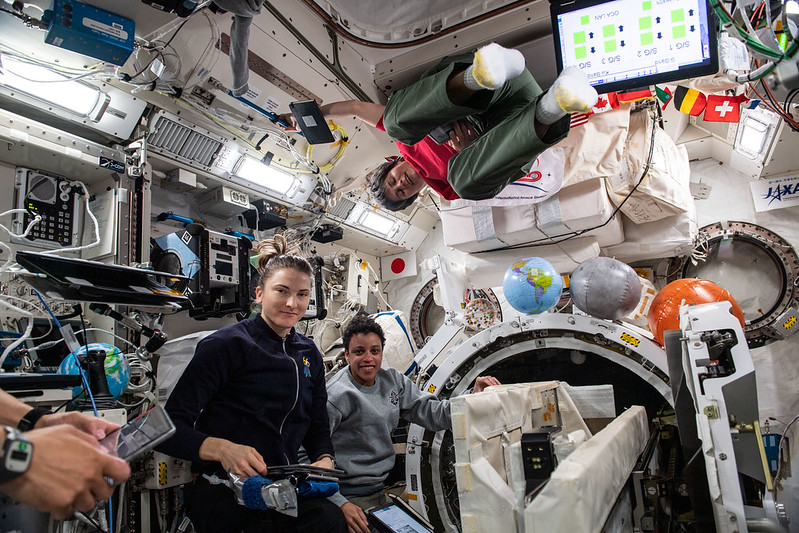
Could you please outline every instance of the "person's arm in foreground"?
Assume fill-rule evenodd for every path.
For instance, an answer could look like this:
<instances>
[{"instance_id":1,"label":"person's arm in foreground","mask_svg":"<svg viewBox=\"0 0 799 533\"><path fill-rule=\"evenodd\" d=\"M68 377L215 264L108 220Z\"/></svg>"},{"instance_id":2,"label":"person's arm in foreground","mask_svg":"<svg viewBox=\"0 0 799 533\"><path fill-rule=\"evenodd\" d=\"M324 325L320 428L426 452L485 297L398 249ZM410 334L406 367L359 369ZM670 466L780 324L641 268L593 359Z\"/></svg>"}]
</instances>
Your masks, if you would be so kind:
<instances>
[{"instance_id":1,"label":"person's arm in foreground","mask_svg":"<svg viewBox=\"0 0 799 533\"><path fill-rule=\"evenodd\" d=\"M105 478L121 483L128 479L130 470L126 462L108 455L97 442L97 436L117 428L113 424L78 413L64 413L60 415L45 415L36 423L36 428L23 434L33 445L33 456L27 471L15 478L0 485L0 491L17 500L43 511L50 512L58 519L66 519L76 510L90 512L95 506L97 501L108 499L113 492L113 487ZM30 407L0 390L0 420L5 424L16 426ZM7 436L5 430L0 429L0 435L3 439Z\"/></svg>"}]
</instances>

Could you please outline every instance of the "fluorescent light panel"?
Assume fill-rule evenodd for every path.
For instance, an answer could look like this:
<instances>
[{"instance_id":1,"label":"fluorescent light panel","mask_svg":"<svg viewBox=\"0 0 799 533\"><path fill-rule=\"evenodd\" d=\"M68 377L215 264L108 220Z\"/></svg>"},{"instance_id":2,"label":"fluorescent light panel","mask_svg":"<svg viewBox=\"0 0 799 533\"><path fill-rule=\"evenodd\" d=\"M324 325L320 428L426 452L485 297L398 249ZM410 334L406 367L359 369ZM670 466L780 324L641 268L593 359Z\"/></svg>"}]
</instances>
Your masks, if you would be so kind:
<instances>
[{"instance_id":1,"label":"fluorescent light panel","mask_svg":"<svg viewBox=\"0 0 799 533\"><path fill-rule=\"evenodd\" d=\"M245 156L240 161L233 173L236 176L253 184L264 187L279 194L283 195L287 194L296 181L295 177L275 169L262 163L258 160L249 156Z\"/></svg>"},{"instance_id":2,"label":"fluorescent light panel","mask_svg":"<svg viewBox=\"0 0 799 533\"><path fill-rule=\"evenodd\" d=\"M397 223L393 220L375 212L367 211L363 213L358 222L364 228L383 235L388 235Z\"/></svg>"},{"instance_id":3,"label":"fluorescent light panel","mask_svg":"<svg viewBox=\"0 0 799 533\"><path fill-rule=\"evenodd\" d=\"M71 80L66 76L42 66L22 61L5 56L2 62L2 72L0 72L0 83L48 103L83 116L88 116L97 105L101 98L101 92L98 88L78 80Z\"/></svg>"}]
</instances>

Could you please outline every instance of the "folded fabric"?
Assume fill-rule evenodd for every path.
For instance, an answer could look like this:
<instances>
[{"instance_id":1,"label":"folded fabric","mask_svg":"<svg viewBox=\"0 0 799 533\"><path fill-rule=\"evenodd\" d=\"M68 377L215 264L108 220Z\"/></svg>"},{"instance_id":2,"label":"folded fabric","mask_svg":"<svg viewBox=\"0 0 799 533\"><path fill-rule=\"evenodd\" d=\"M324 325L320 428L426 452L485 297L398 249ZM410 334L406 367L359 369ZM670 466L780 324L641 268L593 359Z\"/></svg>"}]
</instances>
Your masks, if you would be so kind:
<instances>
[{"instance_id":1,"label":"folded fabric","mask_svg":"<svg viewBox=\"0 0 799 533\"><path fill-rule=\"evenodd\" d=\"M307 499L320 498L331 496L339 491L339 484L331 481L309 481L305 480L300 482L297 486L297 491L300 496Z\"/></svg>"}]
</instances>

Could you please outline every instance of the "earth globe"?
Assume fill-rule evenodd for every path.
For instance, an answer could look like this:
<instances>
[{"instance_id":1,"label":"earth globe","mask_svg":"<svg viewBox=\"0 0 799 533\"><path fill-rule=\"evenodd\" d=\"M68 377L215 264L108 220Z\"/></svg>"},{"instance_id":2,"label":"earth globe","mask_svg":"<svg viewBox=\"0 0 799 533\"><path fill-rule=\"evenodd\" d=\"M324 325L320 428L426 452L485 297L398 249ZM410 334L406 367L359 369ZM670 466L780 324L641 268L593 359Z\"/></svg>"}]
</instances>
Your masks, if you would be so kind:
<instances>
[{"instance_id":1,"label":"earth globe","mask_svg":"<svg viewBox=\"0 0 799 533\"><path fill-rule=\"evenodd\" d=\"M87 346L83 346L71 353L63 359L58 370L58 374L75 375L80 375L80 367L78 361L78 356L83 356L88 352L101 351L105 353L104 365L105 375L109 391L113 398L117 399L129 384L130 378L130 369L125 355L115 346L105 343L91 343ZM83 386L73 387L73 395L77 396L74 401L81 401L84 397Z\"/></svg>"},{"instance_id":2,"label":"earth globe","mask_svg":"<svg viewBox=\"0 0 799 533\"><path fill-rule=\"evenodd\" d=\"M549 262L539 257L531 257L522 259L512 264L505 273L503 284L503 290L508 303L518 311L529 315L542 313L555 306L561 297L563 282L561 276Z\"/></svg>"}]
</instances>

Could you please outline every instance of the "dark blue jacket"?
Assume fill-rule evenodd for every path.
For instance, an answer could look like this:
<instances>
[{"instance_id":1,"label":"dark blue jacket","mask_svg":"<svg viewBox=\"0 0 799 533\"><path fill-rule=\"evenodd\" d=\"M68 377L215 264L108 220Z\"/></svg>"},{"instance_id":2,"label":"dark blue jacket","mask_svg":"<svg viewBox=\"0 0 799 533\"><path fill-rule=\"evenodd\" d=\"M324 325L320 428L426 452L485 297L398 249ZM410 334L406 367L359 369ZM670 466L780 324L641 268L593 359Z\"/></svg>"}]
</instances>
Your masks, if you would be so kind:
<instances>
[{"instance_id":1,"label":"dark blue jacket","mask_svg":"<svg viewBox=\"0 0 799 533\"><path fill-rule=\"evenodd\" d=\"M200 446L208 436L223 438L238 444L252 446L262 455L267 466L296 463L298 449L302 443L313 461L323 454L333 454L326 404L327 398L322 357L312 341L292 329L285 339L280 338L259 316L224 328L200 341L194 355L167 402L166 409L178 428L175 435L157 448L165 454L193 461L193 471L221 470L218 462L201 461L198 456Z\"/></svg>"}]
</instances>

